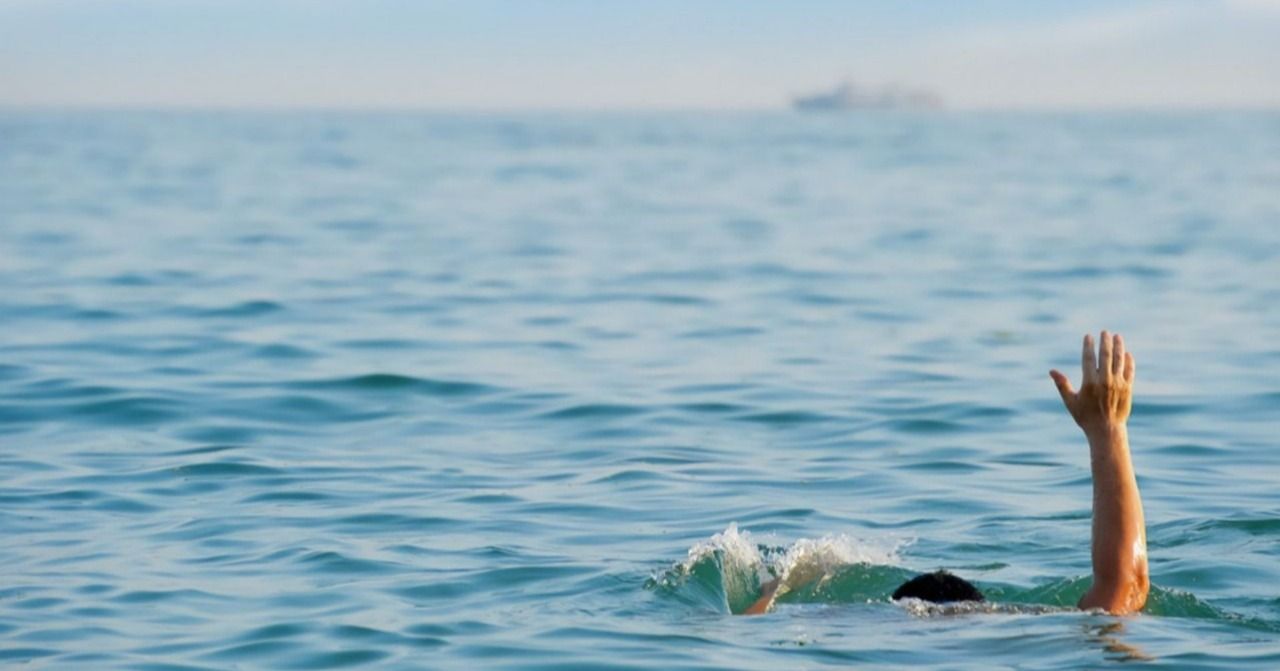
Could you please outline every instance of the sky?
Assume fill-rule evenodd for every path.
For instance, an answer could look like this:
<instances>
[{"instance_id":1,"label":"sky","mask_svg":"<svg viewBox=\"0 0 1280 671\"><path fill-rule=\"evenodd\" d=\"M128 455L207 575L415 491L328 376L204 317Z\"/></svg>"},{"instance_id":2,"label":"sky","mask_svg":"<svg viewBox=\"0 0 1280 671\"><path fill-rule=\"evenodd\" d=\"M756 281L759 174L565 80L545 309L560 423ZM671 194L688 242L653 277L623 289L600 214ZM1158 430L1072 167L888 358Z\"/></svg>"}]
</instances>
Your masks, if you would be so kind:
<instances>
[{"instance_id":1,"label":"sky","mask_svg":"<svg viewBox=\"0 0 1280 671\"><path fill-rule=\"evenodd\" d=\"M865 2L822 0L0 0L0 106L475 109L764 109L785 107L792 96L829 88L844 80L873 85L892 83L933 91L954 108L1280 108L1280 0L874 0Z\"/></svg>"}]
</instances>

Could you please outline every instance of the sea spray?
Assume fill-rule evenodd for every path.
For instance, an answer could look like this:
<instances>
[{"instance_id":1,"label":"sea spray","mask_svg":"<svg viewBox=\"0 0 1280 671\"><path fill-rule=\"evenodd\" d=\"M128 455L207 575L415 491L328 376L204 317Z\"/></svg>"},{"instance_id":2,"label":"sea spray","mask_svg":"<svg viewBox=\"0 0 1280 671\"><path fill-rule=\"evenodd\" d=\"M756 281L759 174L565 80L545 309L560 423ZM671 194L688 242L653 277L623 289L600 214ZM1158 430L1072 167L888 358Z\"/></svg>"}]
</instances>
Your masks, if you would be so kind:
<instances>
[{"instance_id":1,"label":"sea spray","mask_svg":"<svg viewBox=\"0 0 1280 671\"><path fill-rule=\"evenodd\" d=\"M740 531L735 523L731 523L724 531L696 544L689 549L685 560L653 577L647 585L693 605L706 607L722 612L742 612L757 596L761 583L770 578L761 549L749 539L749 534Z\"/></svg>"},{"instance_id":2,"label":"sea spray","mask_svg":"<svg viewBox=\"0 0 1280 671\"><path fill-rule=\"evenodd\" d=\"M750 534L731 523L725 530L689 548L685 560L651 578L648 586L690 604L723 612L740 613L758 599L763 583L777 578L783 580L787 590L780 598L785 601L811 601L836 602L885 597L907 572L892 566L898 561L897 551L909 542L899 539L864 540L842 535L829 535L816 539L799 539L786 548L757 543Z\"/></svg>"}]
</instances>

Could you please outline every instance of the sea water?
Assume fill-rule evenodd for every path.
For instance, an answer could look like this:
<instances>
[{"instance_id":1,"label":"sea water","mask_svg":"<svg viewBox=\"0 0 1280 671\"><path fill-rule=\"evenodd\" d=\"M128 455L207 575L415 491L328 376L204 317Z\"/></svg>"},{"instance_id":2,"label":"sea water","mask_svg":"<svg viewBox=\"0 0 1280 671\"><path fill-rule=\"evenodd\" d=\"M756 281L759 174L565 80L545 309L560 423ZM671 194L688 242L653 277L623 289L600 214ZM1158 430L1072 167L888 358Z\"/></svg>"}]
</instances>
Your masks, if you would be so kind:
<instances>
[{"instance_id":1,"label":"sea water","mask_svg":"<svg viewBox=\"0 0 1280 671\"><path fill-rule=\"evenodd\" d=\"M0 665L29 668L160 669L754 669L892 667L1074 669L1138 660L1156 669L1276 669L1280 657L1280 115L1269 113L472 114L9 111L0 116ZM1088 583L1091 495L1087 448L1045 373L1057 366L1077 380L1081 335L1104 328L1122 331L1139 364L1130 435L1147 517L1153 589L1146 614L1118 618L1071 608ZM946 567L987 591L988 605L943 608L887 599L905 577ZM735 617L774 574L804 577L765 617Z\"/></svg>"}]
</instances>

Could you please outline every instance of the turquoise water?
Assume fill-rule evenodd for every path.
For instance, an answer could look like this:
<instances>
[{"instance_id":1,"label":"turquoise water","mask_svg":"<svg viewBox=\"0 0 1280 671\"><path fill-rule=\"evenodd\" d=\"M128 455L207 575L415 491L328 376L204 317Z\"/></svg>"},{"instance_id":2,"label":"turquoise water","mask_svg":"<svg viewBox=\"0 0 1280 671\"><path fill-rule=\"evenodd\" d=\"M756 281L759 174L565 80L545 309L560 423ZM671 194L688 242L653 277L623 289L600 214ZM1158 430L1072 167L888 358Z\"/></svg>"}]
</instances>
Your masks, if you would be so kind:
<instances>
[{"instance_id":1,"label":"turquoise water","mask_svg":"<svg viewBox=\"0 0 1280 671\"><path fill-rule=\"evenodd\" d=\"M938 666L950 669L1078 669L1144 659L1152 669L1271 669L1280 664L1280 375L1280 115L978 114L803 116L784 114L425 115L5 112L0 119L0 664L35 668L752 669ZM1124 333L1139 366L1131 435L1148 521L1153 592L1148 614L1121 619L1067 609L1087 585L1090 489L1086 449L1045 372L1055 366L1076 374L1080 334L1105 327ZM994 601L985 609L931 609L886 599L905 576L943 566L977 582ZM770 571L808 577L766 617L735 618Z\"/></svg>"}]
</instances>

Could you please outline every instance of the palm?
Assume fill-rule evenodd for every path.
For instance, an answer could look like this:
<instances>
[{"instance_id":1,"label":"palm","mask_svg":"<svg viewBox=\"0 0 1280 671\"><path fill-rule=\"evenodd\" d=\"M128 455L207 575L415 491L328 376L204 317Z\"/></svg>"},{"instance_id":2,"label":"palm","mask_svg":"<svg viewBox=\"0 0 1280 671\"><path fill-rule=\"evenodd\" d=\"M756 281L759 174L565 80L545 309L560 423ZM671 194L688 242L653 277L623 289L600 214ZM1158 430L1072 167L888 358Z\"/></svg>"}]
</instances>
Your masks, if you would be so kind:
<instances>
[{"instance_id":1,"label":"palm","mask_svg":"<svg viewBox=\"0 0 1280 671\"><path fill-rule=\"evenodd\" d=\"M1075 391L1066 375L1056 370L1050 372L1067 409L1075 420L1086 432L1125 423L1131 411L1133 382L1135 374L1135 363L1131 354L1125 351L1123 339L1118 335L1111 335L1103 330L1098 349L1095 354L1092 336L1084 336L1082 358L1082 381L1080 391Z\"/></svg>"}]
</instances>

